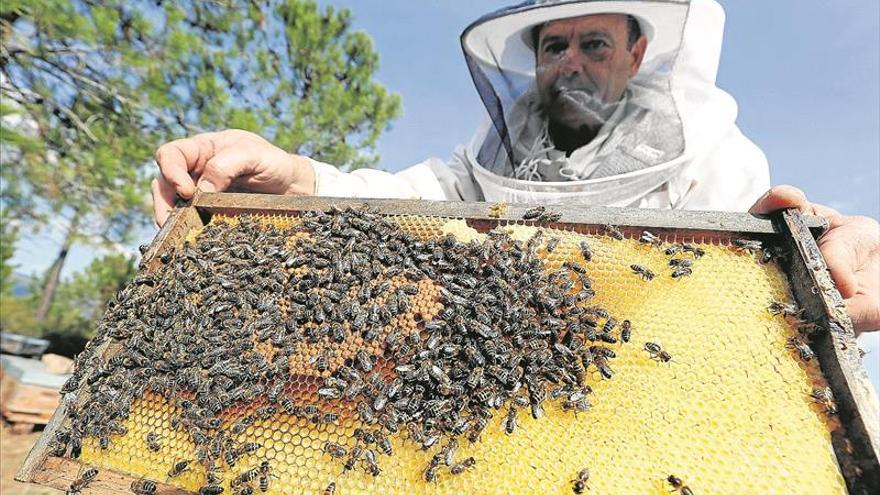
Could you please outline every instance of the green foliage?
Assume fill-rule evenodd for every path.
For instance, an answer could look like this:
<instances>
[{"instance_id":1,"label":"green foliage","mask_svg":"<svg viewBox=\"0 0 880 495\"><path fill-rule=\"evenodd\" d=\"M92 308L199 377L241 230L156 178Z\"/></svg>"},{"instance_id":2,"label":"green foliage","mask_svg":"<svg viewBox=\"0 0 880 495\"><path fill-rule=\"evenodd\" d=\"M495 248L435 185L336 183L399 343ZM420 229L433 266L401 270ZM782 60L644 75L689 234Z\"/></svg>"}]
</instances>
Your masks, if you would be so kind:
<instances>
[{"instance_id":1,"label":"green foliage","mask_svg":"<svg viewBox=\"0 0 880 495\"><path fill-rule=\"evenodd\" d=\"M18 238L18 229L8 217L8 211L5 209L0 210L0 298L8 296L10 289L11 276L15 267L9 262L14 254L15 244Z\"/></svg>"},{"instance_id":2,"label":"green foliage","mask_svg":"<svg viewBox=\"0 0 880 495\"><path fill-rule=\"evenodd\" d=\"M351 30L351 14L346 10L320 9L313 0L240 0L157 2L150 0L49 0L35 1L7 0L0 3L0 160L1 204L30 231L60 230L65 246L86 242L110 245L128 241L135 226L149 224L149 182L155 170L150 157L162 142L207 130L239 127L257 132L288 150L350 168L374 165L378 159L374 151L378 137L400 111L400 99L372 79L379 63L369 35Z\"/></svg>"},{"instance_id":3,"label":"green foliage","mask_svg":"<svg viewBox=\"0 0 880 495\"><path fill-rule=\"evenodd\" d=\"M91 337L96 326L108 303L118 290L122 289L137 274L134 259L122 254L112 254L94 260L83 270L61 284L56 300L44 325L44 332L54 332L75 334Z\"/></svg>"},{"instance_id":4,"label":"green foliage","mask_svg":"<svg viewBox=\"0 0 880 495\"><path fill-rule=\"evenodd\" d=\"M258 132L286 149L351 168L374 165L378 158L372 151L379 136L400 111L400 100L371 78L379 66L369 35L351 30L351 12L327 7L322 12L313 0L286 0L198 2L107 1L50 0L41 2L5 2L0 13L2 36L3 115L16 111L36 128L30 135L6 124L0 141L21 150L23 159L4 162L3 179L41 200L33 214L34 221L47 222L50 213L81 217L77 225L84 239L125 240L132 227L148 218L144 213L152 152L162 142L206 129L238 127Z\"/></svg>"},{"instance_id":5,"label":"green foliage","mask_svg":"<svg viewBox=\"0 0 880 495\"><path fill-rule=\"evenodd\" d=\"M35 336L42 336L50 333L76 335L91 337L99 319L108 303L119 289L123 288L136 275L136 267L133 259L126 255L114 254L95 259L83 270L74 274L70 279L63 281L59 287L55 303L44 322L35 321L34 313L38 300L36 296L39 291L36 279L32 280L33 294L19 297L6 294L0 300L0 328L6 331Z\"/></svg>"},{"instance_id":6,"label":"green foliage","mask_svg":"<svg viewBox=\"0 0 880 495\"><path fill-rule=\"evenodd\" d=\"M22 278L12 275L12 279L19 278L15 282L26 286L28 290L24 296L5 293L0 296L0 330L26 335L38 337L42 335L43 330L37 323L34 316L34 311L38 302L39 281L36 277Z\"/></svg>"}]
</instances>

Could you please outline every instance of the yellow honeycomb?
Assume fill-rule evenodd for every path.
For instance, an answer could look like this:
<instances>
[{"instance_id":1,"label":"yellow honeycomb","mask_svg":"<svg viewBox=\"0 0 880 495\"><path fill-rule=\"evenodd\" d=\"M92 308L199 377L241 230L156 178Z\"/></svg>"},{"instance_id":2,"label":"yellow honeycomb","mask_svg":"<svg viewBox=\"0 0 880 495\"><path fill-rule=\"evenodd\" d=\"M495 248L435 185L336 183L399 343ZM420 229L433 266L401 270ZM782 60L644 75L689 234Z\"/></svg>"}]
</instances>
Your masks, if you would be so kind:
<instances>
[{"instance_id":1,"label":"yellow honeycomb","mask_svg":"<svg viewBox=\"0 0 880 495\"><path fill-rule=\"evenodd\" d=\"M766 311L770 300L792 301L785 277L776 263L760 264L754 255L732 249L728 239L663 239L668 242L693 241L707 253L695 263L692 276L673 280L664 251L638 242L636 231L623 240L614 240L597 228L587 233L545 229L544 238L561 238L552 254L541 251L552 268L569 259L581 261L578 243L587 239L594 254L587 266L598 296L590 302L632 322L632 341L614 345L613 379L591 376L593 409L576 415L548 402L546 417L537 420L520 410L517 431L511 436L503 432L504 410L498 411L477 444L461 438L457 459L473 456L477 465L456 476L441 470L434 484L423 481L423 469L437 448L424 452L402 432L391 436L394 454L380 457L381 475L373 477L359 469L343 473L342 462L324 454L325 441L353 448L355 428L363 426L352 407L329 410L322 404L321 414L334 413L339 418L328 423L279 413L248 426L235 440L263 445L223 473L226 493L238 493L228 482L238 474L269 460L272 473L268 493L322 493L332 481L338 494L570 494L575 475L586 466L590 472L586 493L669 495L671 488L665 479L672 473L680 478L697 494L830 494L847 492L831 447L830 430L837 427L810 398L812 388L825 385L815 362L803 363L785 343L797 330L783 318ZM167 476L173 463L195 458L197 448L186 433L171 429L174 408L159 396L148 394L133 406L126 435L113 437L108 449L102 451L93 437L85 440L81 462L171 484L194 492L205 483L205 467L195 462L180 477ZM464 241L485 236L460 219L402 216L392 218L403 228L421 239L452 233ZM307 363L322 349L304 343L290 363L297 378L287 391L302 404L320 404L316 391L322 380ZM422 282L410 312L399 317L395 325L415 328L416 321L433 319L441 309L434 285ZM337 345L338 356L329 369L361 348L381 357L379 345L366 346L359 335ZM266 405L262 399L245 408L221 413L228 426ZM654 361L643 348L645 341L657 342L673 356L669 362ZM512 223L503 227L518 239L528 239L537 227ZM635 262L657 273L656 279L646 282L630 271ZM160 452L149 451L145 437L152 431L160 436ZM268 217L265 221L278 224L297 221L283 217ZM234 218L216 216L213 222L235 222ZM390 364L379 358L379 369Z\"/></svg>"}]
</instances>

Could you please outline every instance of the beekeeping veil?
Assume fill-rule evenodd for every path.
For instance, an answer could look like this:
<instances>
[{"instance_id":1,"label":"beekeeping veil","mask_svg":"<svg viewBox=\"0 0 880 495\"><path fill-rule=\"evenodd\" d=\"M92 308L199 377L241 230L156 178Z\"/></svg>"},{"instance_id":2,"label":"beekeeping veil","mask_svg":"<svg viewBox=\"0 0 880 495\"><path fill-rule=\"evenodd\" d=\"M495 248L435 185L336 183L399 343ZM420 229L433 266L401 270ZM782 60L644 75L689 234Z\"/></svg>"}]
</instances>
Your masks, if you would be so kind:
<instances>
[{"instance_id":1,"label":"beekeeping veil","mask_svg":"<svg viewBox=\"0 0 880 495\"><path fill-rule=\"evenodd\" d=\"M626 1L585 0L573 1L532 0L486 15L467 27L460 38L468 67L491 121L464 150L464 161L487 200L500 200L520 202L628 205L667 182L680 168L687 153L680 109L674 93L676 71L685 23L690 5L689 0L648 0ZM594 14L625 14L638 23L638 29L647 40L647 49L637 74L629 80L623 96L619 101L606 102L583 88L574 88L570 95L596 125L597 133L590 142L568 153L556 149L548 123L548 109L542 104L536 82L536 28L552 21L582 17ZM560 93L569 89L561 86Z\"/></svg>"}]
</instances>

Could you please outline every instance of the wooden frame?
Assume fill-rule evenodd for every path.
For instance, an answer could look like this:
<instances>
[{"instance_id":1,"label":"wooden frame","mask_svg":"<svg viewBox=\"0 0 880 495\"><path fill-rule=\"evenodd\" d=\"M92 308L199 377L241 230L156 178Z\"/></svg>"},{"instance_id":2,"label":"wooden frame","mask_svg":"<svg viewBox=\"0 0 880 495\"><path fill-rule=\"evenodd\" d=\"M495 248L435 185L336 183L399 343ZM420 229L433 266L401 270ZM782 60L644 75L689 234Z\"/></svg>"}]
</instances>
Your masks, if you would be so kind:
<instances>
[{"instance_id":1,"label":"wooden frame","mask_svg":"<svg viewBox=\"0 0 880 495\"><path fill-rule=\"evenodd\" d=\"M876 493L880 488L880 427L875 420L880 414L880 404L861 361L851 322L846 313L841 296L834 285L815 240L827 227L823 218L802 215L795 211L785 211L773 216L759 216L740 213L674 211L600 207L555 206L548 208L563 215L561 220L550 225L573 228L611 224L636 232L644 228L660 233L678 233L688 236L727 237L736 236L763 240L786 246L795 254L786 268L793 293L809 319L830 331L821 333L812 343L822 370L837 400L840 419L845 429L832 434L832 440L841 470L851 494ZM520 221L525 210L534 205L510 204L499 217L489 216L490 203L472 203L385 199L368 200L345 198L302 197L225 193L199 193L187 204L174 210L144 256L141 268L148 272L157 269L161 256L182 246L189 232L207 224L214 214L284 214L367 204L386 215L418 214L424 216L463 218L476 228L485 229L498 222ZM48 457L49 441L65 419L63 402L16 475L16 480L41 483L65 490L75 478L81 465L77 461ZM89 489L98 493L128 493L132 478L117 473L103 472ZM160 485L158 494L187 493L172 487Z\"/></svg>"}]
</instances>

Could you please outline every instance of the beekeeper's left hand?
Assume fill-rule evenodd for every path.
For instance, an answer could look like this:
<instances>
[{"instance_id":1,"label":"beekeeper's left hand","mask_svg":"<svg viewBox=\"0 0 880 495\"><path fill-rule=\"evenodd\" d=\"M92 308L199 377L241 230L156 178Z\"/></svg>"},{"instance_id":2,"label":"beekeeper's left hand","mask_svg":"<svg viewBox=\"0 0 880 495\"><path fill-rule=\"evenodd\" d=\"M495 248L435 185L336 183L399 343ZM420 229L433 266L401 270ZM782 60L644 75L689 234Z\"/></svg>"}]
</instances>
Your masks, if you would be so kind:
<instances>
[{"instance_id":1,"label":"beekeeper's left hand","mask_svg":"<svg viewBox=\"0 0 880 495\"><path fill-rule=\"evenodd\" d=\"M796 208L803 213L822 216L829 222L829 229L817 241L839 291L843 298L856 333L880 330L880 224L872 218L863 216L846 216L829 207L809 202L804 193L795 187L782 185L772 188L749 209L751 213L764 214L785 208Z\"/></svg>"}]
</instances>

